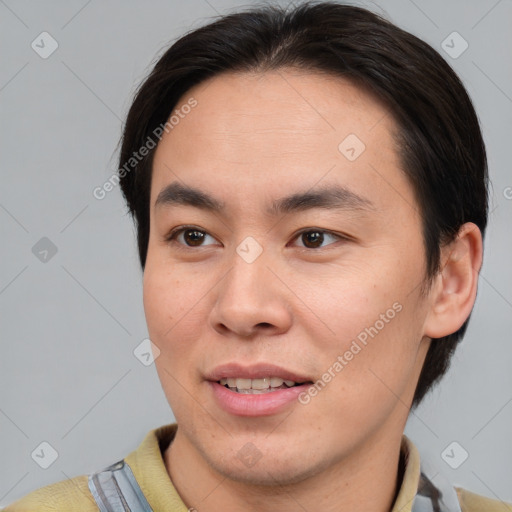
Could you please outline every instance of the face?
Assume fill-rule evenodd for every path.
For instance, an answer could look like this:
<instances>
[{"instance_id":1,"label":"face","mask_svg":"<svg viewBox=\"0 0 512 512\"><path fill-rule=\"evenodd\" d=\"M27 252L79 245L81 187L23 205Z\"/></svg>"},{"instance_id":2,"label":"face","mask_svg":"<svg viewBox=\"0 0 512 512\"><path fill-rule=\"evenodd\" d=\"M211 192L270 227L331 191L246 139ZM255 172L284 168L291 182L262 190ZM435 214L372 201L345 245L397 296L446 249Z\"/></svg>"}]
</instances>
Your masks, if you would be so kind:
<instances>
[{"instance_id":1,"label":"face","mask_svg":"<svg viewBox=\"0 0 512 512\"><path fill-rule=\"evenodd\" d=\"M343 79L289 70L259 74L223 74L187 92L176 109L193 99L198 102L161 140L155 153L151 187L150 234L144 278L144 304L150 338L161 352L155 363L164 391L179 425L177 440L219 475L252 483L298 482L389 439L400 438L428 344L424 329L430 300L420 292L426 267L421 222L411 185L402 171L391 133L397 128L383 104Z\"/></svg>"}]
</instances>

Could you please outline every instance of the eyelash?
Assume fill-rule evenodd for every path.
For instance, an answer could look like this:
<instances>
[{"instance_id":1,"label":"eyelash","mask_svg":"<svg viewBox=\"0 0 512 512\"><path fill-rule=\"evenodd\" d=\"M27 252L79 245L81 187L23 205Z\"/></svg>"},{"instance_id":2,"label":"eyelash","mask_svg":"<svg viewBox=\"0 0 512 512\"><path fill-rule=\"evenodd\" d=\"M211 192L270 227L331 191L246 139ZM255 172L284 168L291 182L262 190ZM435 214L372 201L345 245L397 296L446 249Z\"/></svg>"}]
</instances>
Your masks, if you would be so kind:
<instances>
[{"instance_id":1,"label":"eyelash","mask_svg":"<svg viewBox=\"0 0 512 512\"><path fill-rule=\"evenodd\" d=\"M180 249L187 250L197 248L206 247L201 245L197 246L190 246L177 242L176 241L177 236L187 231L197 231L206 235L211 236L208 232L192 225L188 225L184 226L180 226L172 230L165 238L165 242L177 244ZM338 241L350 241L349 237L338 234L328 230L317 228L306 228L295 234L292 240L296 240L302 235L306 233L320 233L334 237L338 239ZM304 250L311 251L322 249L326 247L311 248L303 246L305 247L299 247ZM332 242L326 246L332 245L336 242Z\"/></svg>"}]
</instances>

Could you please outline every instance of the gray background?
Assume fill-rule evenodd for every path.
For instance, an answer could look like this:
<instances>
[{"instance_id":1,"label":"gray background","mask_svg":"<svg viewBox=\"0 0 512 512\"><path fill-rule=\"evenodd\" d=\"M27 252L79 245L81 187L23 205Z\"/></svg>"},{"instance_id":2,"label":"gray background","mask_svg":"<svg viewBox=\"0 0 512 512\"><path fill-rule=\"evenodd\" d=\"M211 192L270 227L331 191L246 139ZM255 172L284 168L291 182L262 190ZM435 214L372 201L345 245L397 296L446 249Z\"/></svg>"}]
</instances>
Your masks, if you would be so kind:
<instances>
[{"instance_id":1,"label":"gray background","mask_svg":"<svg viewBox=\"0 0 512 512\"><path fill-rule=\"evenodd\" d=\"M132 353L147 335L142 305L141 282L133 228L117 188L100 201L91 194L116 170L115 152L123 120L134 91L164 47L187 30L200 26L213 16L251 3L232 0L109 1L35 2L0 0L0 44L2 55L0 74L1 164L0 213L1 244L0 289L1 330L0 383L0 504L5 505L38 487L105 467L135 449L149 429L174 421L153 365L145 367ZM451 372L410 419L406 432L423 452L428 452L441 474L453 482L482 494L512 502L512 348L510 338L512 323L512 281L511 266L512 177L510 167L512 92L511 39L512 4L510 0L462 1L383 0L361 3L429 42L450 62L466 84L481 120L487 145L492 181L490 223L477 303L467 336L455 357ZM44 60L30 46L42 31L48 31L60 46L51 56ZM45 440L60 454L46 471L34 462L30 454ZM441 457L442 451L455 440L470 456L458 469L450 468ZM456 60L445 53L440 43L455 30L470 44ZM43 262L31 250L43 236L49 238L58 250ZM451 459L462 458L462 449L456 446Z\"/></svg>"}]
</instances>

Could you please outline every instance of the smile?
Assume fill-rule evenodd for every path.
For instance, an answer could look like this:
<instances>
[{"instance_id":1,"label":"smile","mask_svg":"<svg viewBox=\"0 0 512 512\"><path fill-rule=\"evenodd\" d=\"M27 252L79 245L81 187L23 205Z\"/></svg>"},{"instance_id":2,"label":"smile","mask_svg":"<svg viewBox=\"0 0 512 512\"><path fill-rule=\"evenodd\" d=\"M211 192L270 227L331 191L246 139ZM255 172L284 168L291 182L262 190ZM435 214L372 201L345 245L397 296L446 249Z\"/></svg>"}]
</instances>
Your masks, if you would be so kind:
<instances>
[{"instance_id":1,"label":"smile","mask_svg":"<svg viewBox=\"0 0 512 512\"><path fill-rule=\"evenodd\" d=\"M292 380L285 380L279 377L267 377L263 378L252 379L244 378L224 378L219 381L220 385L224 386L234 392L245 394L262 394L279 390L293 387L300 384Z\"/></svg>"}]
</instances>

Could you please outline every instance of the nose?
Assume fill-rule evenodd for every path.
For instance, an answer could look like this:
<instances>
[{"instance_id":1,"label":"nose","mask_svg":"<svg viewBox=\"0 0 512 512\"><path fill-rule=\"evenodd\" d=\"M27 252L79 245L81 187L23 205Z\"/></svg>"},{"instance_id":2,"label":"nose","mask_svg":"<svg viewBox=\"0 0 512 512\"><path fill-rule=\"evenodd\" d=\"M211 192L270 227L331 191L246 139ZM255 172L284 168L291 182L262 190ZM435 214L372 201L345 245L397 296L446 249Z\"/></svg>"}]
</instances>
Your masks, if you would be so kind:
<instances>
[{"instance_id":1,"label":"nose","mask_svg":"<svg viewBox=\"0 0 512 512\"><path fill-rule=\"evenodd\" d=\"M282 282L276 278L276 273L273 266L263 254L255 261L248 263L236 253L234 253L231 267L217 288L217 296L209 318L211 326L219 333L225 336L242 337L254 337L260 335L270 336L286 332L292 324L292 312L289 294Z\"/></svg>"}]
</instances>

